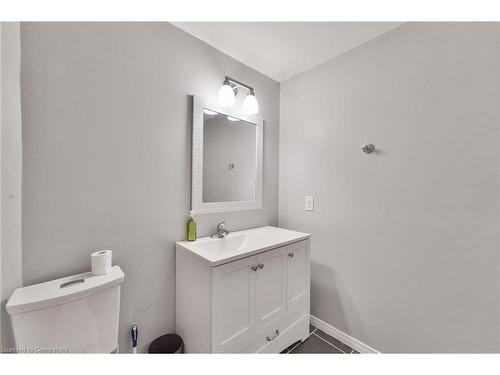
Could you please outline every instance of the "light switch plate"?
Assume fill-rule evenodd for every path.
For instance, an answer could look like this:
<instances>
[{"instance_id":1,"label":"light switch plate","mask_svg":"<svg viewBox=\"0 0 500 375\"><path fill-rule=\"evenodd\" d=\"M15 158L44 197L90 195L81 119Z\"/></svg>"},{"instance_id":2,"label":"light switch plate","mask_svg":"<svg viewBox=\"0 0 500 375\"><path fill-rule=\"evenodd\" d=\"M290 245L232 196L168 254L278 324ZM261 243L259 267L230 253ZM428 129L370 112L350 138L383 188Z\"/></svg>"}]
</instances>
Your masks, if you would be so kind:
<instances>
[{"instance_id":1,"label":"light switch plate","mask_svg":"<svg viewBox=\"0 0 500 375\"><path fill-rule=\"evenodd\" d=\"M305 210L308 211L314 211L314 196L305 196Z\"/></svg>"}]
</instances>

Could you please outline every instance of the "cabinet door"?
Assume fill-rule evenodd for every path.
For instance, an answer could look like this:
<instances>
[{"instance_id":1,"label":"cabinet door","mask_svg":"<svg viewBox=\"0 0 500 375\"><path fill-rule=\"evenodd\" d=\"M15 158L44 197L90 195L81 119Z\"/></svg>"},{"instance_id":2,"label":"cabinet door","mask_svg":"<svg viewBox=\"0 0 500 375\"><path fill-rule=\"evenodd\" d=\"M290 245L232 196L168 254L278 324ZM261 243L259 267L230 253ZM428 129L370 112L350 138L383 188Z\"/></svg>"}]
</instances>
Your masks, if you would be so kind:
<instances>
[{"instance_id":1,"label":"cabinet door","mask_svg":"<svg viewBox=\"0 0 500 375\"><path fill-rule=\"evenodd\" d=\"M291 309L309 297L310 281L309 247L309 241L304 241L293 244L287 246L285 255L287 260L287 310Z\"/></svg>"},{"instance_id":2,"label":"cabinet door","mask_svg":"<svg viewBox=\"0 0 500 375\"><path fill-rule=\"evenodd\" d=\"M248 338L255 330L255 278L256 271L251 268L256 266L256 256L250 257L216 267L212 268L212 352L223 352Z\"/></svg>"},{"instance_id":3,"label":"cabinet door","mask_svg":"<svg viewBox=\"0 0 500 375\"><path fill-rule=\"evenodd\" d=\"M264 326L270 321L286 312L286 255L285 248L278 249L262 253L257 255L257 261L258 269L256 273L256 328L257 330Z\"/></svg>"}]
</instances>

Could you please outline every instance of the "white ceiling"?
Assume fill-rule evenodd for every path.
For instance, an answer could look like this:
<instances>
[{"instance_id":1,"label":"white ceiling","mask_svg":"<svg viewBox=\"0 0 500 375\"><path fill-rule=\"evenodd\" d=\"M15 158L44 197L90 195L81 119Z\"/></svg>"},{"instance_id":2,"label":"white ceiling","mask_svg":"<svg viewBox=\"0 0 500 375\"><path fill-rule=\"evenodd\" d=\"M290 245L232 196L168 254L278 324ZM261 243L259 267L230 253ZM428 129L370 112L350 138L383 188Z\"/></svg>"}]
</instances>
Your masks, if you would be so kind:
<instances>
[{"instance_id":1,"label":"white ceiling","mask_svg":"<svg viewBox=\"0 0 500 375\"><path fill-rule=\"evenodd\" d=\"M245 64L281 83L282 82L362 44L403 24L394 22L173 22L174 25Z\"/></svg>"}]
</instances>

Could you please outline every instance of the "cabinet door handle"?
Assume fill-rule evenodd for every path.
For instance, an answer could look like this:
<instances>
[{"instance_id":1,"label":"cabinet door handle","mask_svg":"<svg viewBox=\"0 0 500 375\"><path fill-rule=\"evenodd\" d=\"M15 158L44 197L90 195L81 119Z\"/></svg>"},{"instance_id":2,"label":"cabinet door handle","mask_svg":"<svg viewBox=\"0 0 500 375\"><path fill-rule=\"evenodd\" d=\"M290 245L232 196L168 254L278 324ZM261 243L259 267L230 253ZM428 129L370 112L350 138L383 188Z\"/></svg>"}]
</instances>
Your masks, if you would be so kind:
<instances>
[{"instance_id":1,"label":"cabinet door handle","mask_svg":"<svg viewBox=\"0 0 500 375\"><path fill-rule=\"evenodd\" d=\"M292 258L294 257L294 253L288 253L288 255L291 259Z\"/></svg>"},{"instance_id":2,"label":"cabinet door handle","mask_svg":"<svg viewBox=\"0 0 500 375\"><path fill-rule=\"evenodd\" d=\"M263 265L262 263L257 266L261 269L265 268L264 267L264 263Z\"/></svg>"},{"instance_id":3,"label":"cabinet door handle","mask_svg":"<svg viewBox=\"0 0 500 375\"><path fill-rule=\"evenodd\" d=\"M257 269L257 266L253 266L250 268L254 271L257 271L258 267Z\"/></svg>"},{"instance_id":4,"label":"cabinet door handle","mask_svg":"<svg viewBox=\"0 0 500 375\"><path fill-rule=\"evenodd\" d=\"M270 342L271 341L272 341L278 337L279 335L279 330L276 330L274 335L272 336L268 336L267 335L266 340Z\"/></svg>"}]
</instances>

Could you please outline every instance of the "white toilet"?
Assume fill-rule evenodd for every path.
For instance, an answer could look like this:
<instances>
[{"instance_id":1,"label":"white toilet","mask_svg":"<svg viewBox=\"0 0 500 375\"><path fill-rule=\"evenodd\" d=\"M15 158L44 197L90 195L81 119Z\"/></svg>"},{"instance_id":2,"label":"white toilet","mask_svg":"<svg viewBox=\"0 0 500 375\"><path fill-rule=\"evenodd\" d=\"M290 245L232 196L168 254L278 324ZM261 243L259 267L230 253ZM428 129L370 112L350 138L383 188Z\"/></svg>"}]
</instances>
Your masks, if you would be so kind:
<instances>
[{"instance_id":1,"label":"white toilet","mask_svg":"<svg viewBox=\"0 0 500 375\"><path fill-rule=\"evenodd\" d=\"M43 283L16 289L5 306L11 318L16 346L19 352L35 353L39 352L50 353L110 353L118 351L118 334L120 299L120 286L124 279L124 274L119 266L113 266L109 273L97 276L93 275L89 272Z\"/></svg>"}]
</instances>

